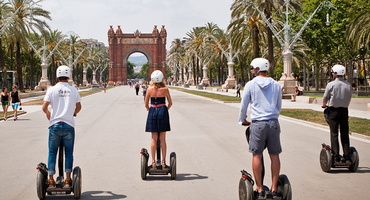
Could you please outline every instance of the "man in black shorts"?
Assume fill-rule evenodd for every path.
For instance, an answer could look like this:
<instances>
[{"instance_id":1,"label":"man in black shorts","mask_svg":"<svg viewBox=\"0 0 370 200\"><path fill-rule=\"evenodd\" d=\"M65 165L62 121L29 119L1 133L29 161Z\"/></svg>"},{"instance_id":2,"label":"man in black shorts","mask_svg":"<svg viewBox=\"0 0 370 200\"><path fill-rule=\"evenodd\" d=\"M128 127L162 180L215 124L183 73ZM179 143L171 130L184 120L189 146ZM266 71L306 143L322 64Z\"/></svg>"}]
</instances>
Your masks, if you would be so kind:
<instances>
[{"instance_id":1,"label":"man in black shorts","mask_svg":"<svg viewBox=\"0 0 370 200\"><path fill-rule=\"evenodd\" d=\"M256 77L245 85L242 97L239 119L239 123L245 126L250 125L249 150L253 155L252 163L252 167L256 185L257 198L260 199L265 197L265 193L262 187L262 171L263 167L262 162L262 157L264 149L267 148L271 161L271 166L272 182L271 189L273 196L277 196L277 187L280 170L280 162L279 155L282 151L280 140L280 126L278 120L281 108L282 101L281 90L281 86L276 81L269 77L267 77L267 73L269 66L268 60L261 58L255 58L251 63L251 71ZM247 119L247 110L250 103L251 115L251 124Z\"/></svg>"}]
</instances>

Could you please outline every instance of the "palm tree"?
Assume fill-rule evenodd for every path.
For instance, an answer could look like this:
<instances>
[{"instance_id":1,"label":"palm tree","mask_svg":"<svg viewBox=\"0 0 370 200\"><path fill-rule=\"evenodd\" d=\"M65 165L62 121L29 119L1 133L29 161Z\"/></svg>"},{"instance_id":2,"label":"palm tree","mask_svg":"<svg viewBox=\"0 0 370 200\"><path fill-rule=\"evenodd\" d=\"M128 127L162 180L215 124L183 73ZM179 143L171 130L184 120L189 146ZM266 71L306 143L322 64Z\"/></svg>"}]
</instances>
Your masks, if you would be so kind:
<instances>
[{"instance_id":1,"label":"palm tree","mask_svg":"<svg viewBox=\"0 0 370 200\"><path fill-rule=\"evenodd\" d=\"M8 3L4 3L3 1L0 1L0 23L1 27L0 38L0 67L2 70L2 77L3 87L8 87L7 75L7 71L5 63L3 47L2 42L2 36L6 29L9 24L9 23L7 20L11 12L10 13L10 8Z\"/></svg>"},{"instance_id":2,"label":"palm tree","mask_svg":"<svg viewBox=\"0 0 370 200\"><path fill-rule=\"evenodd\" d=\"M268 52L268 59L271 64L270 70L270 74L273 74L274 70L274 46L273 33L265 21L262 20L261 13L265 16L269 23L280 24L279 19L273 19L272 17L274 11L278 14L281 13L280 7L284 5L284 1L262 0L256 0L252 2L243 0L235 0L231 7L232 13L231 15L233 19L228 28L236 31L232 36L233 38L233 42L236 42L236 47L241 45L243 40L249 33L253 41L254 53L254 57L261 57L260 47L261 43L260 38L261 37L267 42ZM301 1L297 0L290 0L290 11L296 12L301 10Z\"/></svg>"},{"instance_id":3,"label":"palm tree","mask_svg":"<svg viewBox=\"0 0 370 200\"><path fill-rule=\"evenodd\" d=\"M203 52L204 36L203 31L204 27L194 27L191 31L187 32L187 38L185 38L185 51L188 52L187 56L192 56L193 64L193 68L195 84L198 85L198 76L200 76L200 72L199 65L204 63L199 63L199 61L202 62L203 56Z\"/></svg>"},{"instance_id":4,"label":"palm tree","mask_svg":"<svg viewBox=\"0 0 370 200\"><path fill-rule=\"evenodd\" d=\"M45 33L46 29L50 29L48 25L42 18L51 20L50 12L42 9L40 5L37 4L43 0L39 0L35 2L32 0L10 0L10 4L12 9L12 12L15 13L14 22L11 27L11 31L16 42L16 64L17 68L18 80L20 90L24 89L22 74L22 68L23 66L21 58L21 51L22 45L26 46L27 45L24 38L28 36L30 32L38 32Z\"/></svg>"}]
</instances>

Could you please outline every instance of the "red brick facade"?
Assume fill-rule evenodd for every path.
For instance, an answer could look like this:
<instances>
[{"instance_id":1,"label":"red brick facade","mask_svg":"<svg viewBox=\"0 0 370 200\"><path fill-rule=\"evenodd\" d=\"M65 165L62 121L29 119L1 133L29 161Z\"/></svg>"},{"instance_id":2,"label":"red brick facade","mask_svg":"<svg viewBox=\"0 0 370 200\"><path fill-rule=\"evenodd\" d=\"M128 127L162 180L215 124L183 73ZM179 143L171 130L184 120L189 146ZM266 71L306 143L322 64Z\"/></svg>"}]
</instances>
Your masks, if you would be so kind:
<instances>
[{"instance_id":1,"label":"red brick facade","mask_svg":"<svg viewBox=\"0 0 370 200\"><path fill-rule=\"evenodd\" d=\"M120 25L115 32L112 25L108 31L109 53L110 57L109 72L109 84L111 85L115 83L119 84L123 82L127 85L127 61L129 56L135 52L139 52L143 54L147 57L148 61L148 77L155 70L160 70L166 75L165 65L166 57L166 42L167 34L164 24L159 32L156 25L155 25L152 33L147 33L143 34L137 30L137 31L132 34L122 33Z\"/></svg>"}]
</instances>

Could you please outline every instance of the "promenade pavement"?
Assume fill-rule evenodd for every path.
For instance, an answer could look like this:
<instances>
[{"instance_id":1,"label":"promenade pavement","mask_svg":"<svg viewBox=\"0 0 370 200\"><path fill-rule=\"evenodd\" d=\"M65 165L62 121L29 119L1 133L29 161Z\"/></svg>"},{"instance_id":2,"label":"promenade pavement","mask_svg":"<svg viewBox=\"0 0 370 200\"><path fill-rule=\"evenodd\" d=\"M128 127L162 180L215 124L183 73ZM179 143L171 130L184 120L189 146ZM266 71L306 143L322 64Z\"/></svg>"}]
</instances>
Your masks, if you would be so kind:
<instances>
[{"instance_id":1,"label":"promenade pavement","mask_svg":"<svg viewBox=\"0 0 370 200\"><path fill-rule=\"evenodd\" d=\"M239 109L237 103L226 103L174 90L170 91L174 103L170 111L171 131L167 133L167 162L170 152L177 152L177 180L171 180L169 176L149 176L144 182L140 177L140 148L149 148L151 135L144 130L147 112L143 104L143 97L135 95L134 89L127 86L119 86L104 92L93 94L82 98L82 109L76 118L76 135L74 157L74 165L82 168L82 200L113 200L122 199L145 200L195 200L212 199L217 200L238 199L238 185L241 175L240 170L244 169L251 172L251 156L244 136L245 128L237 123ZM280 158L282 163L281 173L288 175L293 189L293 200L318 199L369 199L366 191L370 177L370 161L369 140L351 139L351 145L356 147L361 159L357 173L349 173L347 169L336 169L329 173L322 172L319 162L319 153L323 142L329 143L328 128L282 116L279 119L282 131L281 136L283 151ZM18 121L9 120L5 122L0 122L0 195L0 199L15 200L36 200L36 172L35 168L38 162L47 162L48 122L40 106L34 106L35 110L19 117ZM72 195L46 197L46 199L73 199ZM271 186L270 170L266 170L265 185ZM269 169L270 162L266 154L265 161L266 169ZM24 106L26 110L30 110L29 106Z\"/></svg>"}]
</instances>

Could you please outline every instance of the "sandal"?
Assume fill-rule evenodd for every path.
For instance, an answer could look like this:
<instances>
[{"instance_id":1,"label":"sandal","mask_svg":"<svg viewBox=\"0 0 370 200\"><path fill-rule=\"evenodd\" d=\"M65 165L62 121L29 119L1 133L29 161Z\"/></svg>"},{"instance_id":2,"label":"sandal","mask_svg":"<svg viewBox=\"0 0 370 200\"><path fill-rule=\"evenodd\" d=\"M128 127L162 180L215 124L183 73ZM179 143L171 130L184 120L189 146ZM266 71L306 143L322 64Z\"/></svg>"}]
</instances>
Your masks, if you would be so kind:
<instances>
[{"instance_id":1,"label":"sandal","mask_svg":"<svg viewBox=\"0 0 370 200\"><path fill-rule=\"evenodd\" d=\"M154 160L152 163L152 168L154 169L158 168L156 166L156 162Z\"/></svg>"},{"instance_id":2,"label":"sandal","mask_svg":"<svg viewBox=\"0 0 370 200\"><path fill-rule=\"evenodd\" d=\"M161 166L162 164L162 169L165 169L167 165L166 166L165 160L163 160Z\"/></svg>"}]
</instances>

